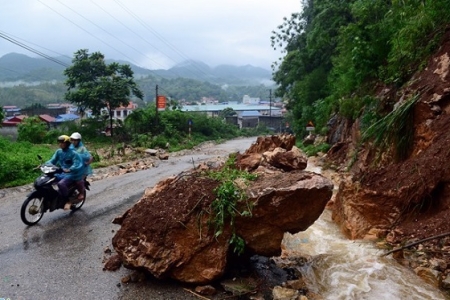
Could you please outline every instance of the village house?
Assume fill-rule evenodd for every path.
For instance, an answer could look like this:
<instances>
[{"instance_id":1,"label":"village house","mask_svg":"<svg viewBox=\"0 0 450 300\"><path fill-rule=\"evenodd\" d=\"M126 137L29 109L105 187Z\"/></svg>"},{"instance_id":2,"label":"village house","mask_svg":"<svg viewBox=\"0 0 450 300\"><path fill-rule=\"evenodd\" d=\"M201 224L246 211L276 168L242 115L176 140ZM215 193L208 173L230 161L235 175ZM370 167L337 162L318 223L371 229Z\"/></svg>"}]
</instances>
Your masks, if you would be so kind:
<instances>
[{"instance_id":1,"label":"village house","mask_svg":"<svg viewBox=\"0 0 450 300\"><path fill-rule=\"evenodd\" d=\"M15 115L19 115L21 109L16 106L3 106L3 111L5 115L5 117L11 117Z\"/></svg>"},{"instance_id":2,"label":"village house","mask_svg":"<svg viewBox=\"0 0 450 300\"><path fill-rule=\"evenodd\" d=\"M138 105L137 104L130 101L128 106L124 107L123 106L116 108L111 112L112 114L112 118L116 120L123 120L136 109L138 108ZM106 108L101 111L107 113L107 109Z\"/></svg>"},{"instance_id":3,"label":"village house","mask_svg":"<svg viewBox=\"0 0 450 300\"><path fill-rule=\"evenodd\" d=\"M17 124L21 123L24 119L28 117L29 116L23 115L14 115L16 116L7 117L2 123L2 127L17 127Z\"/></svg>"}]
</instances>

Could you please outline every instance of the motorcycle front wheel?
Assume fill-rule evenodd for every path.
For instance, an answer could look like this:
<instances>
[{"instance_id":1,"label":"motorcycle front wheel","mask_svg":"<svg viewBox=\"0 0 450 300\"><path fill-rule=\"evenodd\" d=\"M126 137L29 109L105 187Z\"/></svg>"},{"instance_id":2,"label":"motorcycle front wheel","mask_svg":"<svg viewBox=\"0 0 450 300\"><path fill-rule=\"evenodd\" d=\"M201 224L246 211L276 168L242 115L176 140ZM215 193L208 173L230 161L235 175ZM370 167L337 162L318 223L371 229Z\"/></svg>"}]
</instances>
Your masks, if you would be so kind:
<instances>
[{"instance_id":1,"label":"motorcycle front wheel","mask_svg":"<svg viewBox=\"0 0 450 300\"><path fill-rule=\"evenodd\" d=\"M25 200L21 208L20 214L23 222L27 225L31 226L36 224L40 221L44 214L44 197L33 193Z\"/></svg>"}]
</instances>

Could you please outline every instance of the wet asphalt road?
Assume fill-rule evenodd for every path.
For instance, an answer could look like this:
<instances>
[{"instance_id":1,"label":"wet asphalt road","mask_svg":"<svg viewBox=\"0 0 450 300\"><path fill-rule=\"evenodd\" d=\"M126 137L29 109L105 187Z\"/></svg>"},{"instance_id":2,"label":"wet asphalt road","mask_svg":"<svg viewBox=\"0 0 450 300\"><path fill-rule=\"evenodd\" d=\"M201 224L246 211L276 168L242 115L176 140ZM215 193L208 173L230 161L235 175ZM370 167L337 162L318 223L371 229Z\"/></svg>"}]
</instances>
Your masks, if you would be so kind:
<instances>
[{"instance_id":1,"label":"wet asphalt road","mask_svg":"<svg viewBox=\"0 0 450 300\"><path fill-rule=\"evenodd\" d=\"M0 199L0 298L15 300L22 299L199 299L183 288L193 288L173 282L164 282L153 279L132 283L121 283L122 278L135 272L122 267L116 272L103 271L104 258L111 256L104 251L108 247L112 250L111 239L120 226L111 223L113 218L122 214L140 198L147 187L152 187L161 180L191 168L195 164L237 151L244 152L257 138L243 138L234 140L188 155L176 157L169 157L169 161L160 161L158 166L151 169L109 178L93 182L84 205L80 210L74 213L58 210L45 214L38 225L29 227L22 223L20 216L20 208L28 192L18 192Z\"/></svg>"}]
</instances>

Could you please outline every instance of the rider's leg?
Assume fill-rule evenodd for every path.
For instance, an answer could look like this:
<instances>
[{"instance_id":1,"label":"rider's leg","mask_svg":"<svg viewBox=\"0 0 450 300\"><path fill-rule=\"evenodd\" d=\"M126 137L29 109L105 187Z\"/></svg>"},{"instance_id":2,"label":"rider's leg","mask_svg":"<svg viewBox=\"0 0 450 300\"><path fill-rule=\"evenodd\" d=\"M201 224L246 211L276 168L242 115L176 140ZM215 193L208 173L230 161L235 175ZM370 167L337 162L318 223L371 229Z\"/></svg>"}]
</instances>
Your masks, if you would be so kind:
<instances>
[{"instance_id":1,"label":"rider's leg","mask_svg":"<svg viewBox=\"0 0 450 300\"><path fill-rule=\"evenodd\" d=\"M69 186L72 181L72 180L66 177L64 177L58 182L58 186L60 194L65 202L64 210L66 210L70 209L71 204L68 200Z\"/></svg>"},{"instance_id":2,"label":"rider's leg","mask_svg":"<svg viewBox=\"0 0 450 300\"><path fill-rule=\"evenodd\" d=\"M61 196L64 200L68 200L69 186L69 185L71 182L70 178L64 177L58 183L59 192Z\"/></svg>"},{"instance_id":3,"label":"rider's leg","mask_svg":"<svg viewBox=\"0 0 450 300\"><path fill-rule=\"evenodd\" d=\"M85 191L84 178L76 182L77 186L77 189L79 193L78 198L76 199L80 200L83 200L84 198Z\"/></svg>"}]
</instances>

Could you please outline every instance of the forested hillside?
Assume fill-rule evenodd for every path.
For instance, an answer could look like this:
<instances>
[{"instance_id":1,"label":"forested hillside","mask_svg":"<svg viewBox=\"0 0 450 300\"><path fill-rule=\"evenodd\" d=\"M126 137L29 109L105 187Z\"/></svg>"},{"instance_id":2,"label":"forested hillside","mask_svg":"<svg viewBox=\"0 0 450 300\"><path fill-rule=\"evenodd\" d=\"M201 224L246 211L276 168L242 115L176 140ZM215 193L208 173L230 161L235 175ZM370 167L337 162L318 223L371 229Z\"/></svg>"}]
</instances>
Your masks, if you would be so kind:
<instances>
[{"instance_id":1,"label":"forested hillside","mask_svg":"<svg viewBox=\"0 0 450 300\"><path fill-rule=\"evenodd\" d=\"M221 102L230 101L241 101L244 95L247 95L269 101L269 89L275 89L275 85L270 80L270 71L250 66L237 67L224 65L213 68L199 62L187 61L168 70L149 70L131 65L136 78L136 82L144 93L144 102L134 98L134 101L142 106L147 102L153 102L156 94L156 84L159 88L159 94L168 96L175 100L200 101L202 97L213 98ZM64 67L51 61L41 58L33 58L20 54L9 54L0 58L0 106L9 105L16 105L20 107L26 107L36 103L43 104L65 102L64 97L67 87L64 83L66 79L63 74ZM70 66L70 60L60 58L58 60Z\"/></svg>"},{"instance_id":2,"label":"forested hillside","mask_svg":"<svg viewBox=\"0 0 450 300\"><path fill-rule=\"evenodd\" d=\"M379 119L392 110L394 103L380 101L375 95L379 89L385 86L402 87L413 73L424 67L426 60L440 44L442 35L450 22L450 0L406 1L350 0L343 1L327 0L303 0L303 12L293 14L273 32L271 39L273 48L285 50L285 56L277 66L274 78L279 87L276 93L289 99L289 108L291 120L297 130L301 130L309 120L314 120L317 128L325 133L330 116L336 113L352 122L357 118L361 119L363 129Z\"/></svg>"},{"instance_id":3,"label":"forested hillside","mask_svg":"<svg viewBox=\"0 0 450 300\"><path fill-rule=\"evenodd\" d=\"M258 97L262 100L269 101L269 89L275 89L275 86L272 87L264 85L231 85L226 87L222 87L211 83L186 78L166 79L158 79L152 76L149 76L144 78L135 80L144 93L144 101L148 103L153 102L156 94L155 87L158 85L160 95L165 95L175 100L200 101L202 97L213 97L221 102L230 101L242 101L243 95L248 95L252 97ZM0 106L9 105L15 105L21 107L29 106L36 103L43 104L68 102L63 99L68 86L61 82L56 82L54 83L44 83L33 86L24 85L20 85L12 87L6 87L0 88ZM146 104L138 99L133 99L133 101L141 105Z\"/></svg>"}]
</instances>

